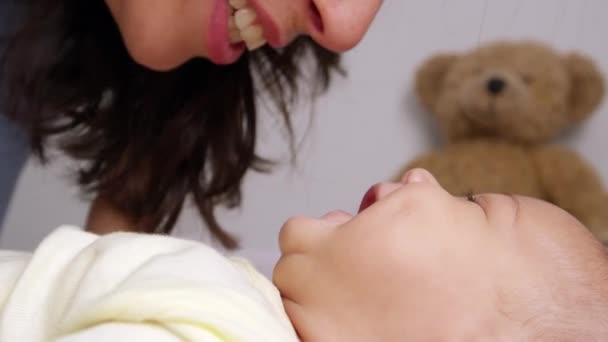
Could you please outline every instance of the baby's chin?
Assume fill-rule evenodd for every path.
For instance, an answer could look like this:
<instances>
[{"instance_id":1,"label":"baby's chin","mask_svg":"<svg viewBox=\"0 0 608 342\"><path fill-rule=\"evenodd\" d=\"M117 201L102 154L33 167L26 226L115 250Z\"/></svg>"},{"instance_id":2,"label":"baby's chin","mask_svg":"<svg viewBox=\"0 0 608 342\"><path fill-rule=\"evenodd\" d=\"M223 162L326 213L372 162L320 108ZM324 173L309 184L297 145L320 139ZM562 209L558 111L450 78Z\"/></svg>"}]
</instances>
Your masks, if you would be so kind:
<instances>
[{"instance_id":1,"label":"baby's chin","mask_svg":"<svg viewBox=\"0 0 608 342\"><path fill-rule=\"evenodd\" d=\"M329 212L328 213L320 217L319 219L326 221L328 221L335 224L343 224L349 221L353 218L353 215L345 211L340 210L337 210Z\"/></svg>"}]
</instances>

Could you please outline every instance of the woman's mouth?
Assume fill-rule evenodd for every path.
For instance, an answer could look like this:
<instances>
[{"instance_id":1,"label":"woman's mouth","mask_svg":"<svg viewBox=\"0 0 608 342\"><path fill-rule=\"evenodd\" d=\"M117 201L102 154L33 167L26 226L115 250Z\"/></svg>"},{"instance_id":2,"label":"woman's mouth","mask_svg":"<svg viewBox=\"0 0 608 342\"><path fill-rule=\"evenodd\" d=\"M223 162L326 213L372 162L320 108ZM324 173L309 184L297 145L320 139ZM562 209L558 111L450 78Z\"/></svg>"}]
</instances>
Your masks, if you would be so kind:
<instances>
[{"instance_id":1,"label":"woman's mouth","mask_svg":"<svg viewBox=\"0 0 608 342\"><path fill-rule=\"evenodd\" d=\"M248 0L229 0L229 2L232 12L229 18L228 26L229 28L229 39L231 44L236 44L244 42L249 50L254 50L266 44L266 41L264 37L264 27L260 24L258 15L253 7L249 5Z\"/></svg>"},{"instance_id":2,"label":"woman's mouth","mask_svg":"<svg viewBox=\"0 0 608 342\"><path fill-rule=\"evenodd\" d=\"M209 57L214 63L222 65L234 63L242 54L244 49L254 50L263 46L268 42L271 46L275 47L279 45L281 40L277 25L261 6L257 4L256 0L217 0L215 8L211 19L211 24L208 31Z\"/></svg>"}]
</instances>

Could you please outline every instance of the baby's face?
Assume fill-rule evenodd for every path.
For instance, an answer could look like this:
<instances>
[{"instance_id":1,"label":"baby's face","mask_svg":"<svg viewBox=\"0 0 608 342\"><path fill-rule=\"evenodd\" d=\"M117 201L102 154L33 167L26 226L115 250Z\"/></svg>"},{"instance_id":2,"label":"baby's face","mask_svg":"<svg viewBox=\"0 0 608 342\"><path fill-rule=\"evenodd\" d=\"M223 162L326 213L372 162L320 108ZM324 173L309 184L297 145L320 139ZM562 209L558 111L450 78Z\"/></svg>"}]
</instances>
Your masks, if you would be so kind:
<instances>
[{"instance_id":1,"label":"baby's face","mask_svg":"<svg viewBox=\"0 0 608 342\"><path fill-rule=\"evenodd\" d=\"M403 184L381 184L373 187L363 200L360 212L355 217L342 212L334 212L317 219L300 217L290 219L281 230L280 241L282 257L276 266L273 279L283 296L286 309L303 340L308 341L432 340L448 337L462 338L483 337L496 340L529 337L511 335L525 332L520 327L525 323L535 325L535 319L560 314L565 308L574 313L566 294L577 284L589 291L593 290L605 262L603 248L580 223L564 211L547 203L530 198L502 195L480 195L470 199L450 196L425 170L414 170L405 175Z\"/></svg>"}]
</instances>

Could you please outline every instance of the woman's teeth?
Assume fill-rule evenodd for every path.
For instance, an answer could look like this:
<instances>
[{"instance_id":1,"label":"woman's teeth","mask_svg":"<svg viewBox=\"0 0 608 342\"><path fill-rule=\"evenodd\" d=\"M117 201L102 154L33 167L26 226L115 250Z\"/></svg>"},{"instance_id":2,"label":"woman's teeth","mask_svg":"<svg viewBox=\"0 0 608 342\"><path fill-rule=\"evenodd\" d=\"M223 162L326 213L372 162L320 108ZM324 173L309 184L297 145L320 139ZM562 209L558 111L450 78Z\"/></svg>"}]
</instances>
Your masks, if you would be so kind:
<instances>
[{"instance_id":1,"label":"woman's teeth","mask_svg":"<svg viewBox=\"0 0 608 342\"><path fill-rule=\"evenodd\" d=\"M264 31L262 26L256 23L257 15L255 11L250 7L247 6L247 0L228 0L230 5L234 10L233 14L229 17L229 37L232 44L238 43L244 41L249 50L253 50L263 46L266 42L263 36Z\"/></svg>"}]
</instances>

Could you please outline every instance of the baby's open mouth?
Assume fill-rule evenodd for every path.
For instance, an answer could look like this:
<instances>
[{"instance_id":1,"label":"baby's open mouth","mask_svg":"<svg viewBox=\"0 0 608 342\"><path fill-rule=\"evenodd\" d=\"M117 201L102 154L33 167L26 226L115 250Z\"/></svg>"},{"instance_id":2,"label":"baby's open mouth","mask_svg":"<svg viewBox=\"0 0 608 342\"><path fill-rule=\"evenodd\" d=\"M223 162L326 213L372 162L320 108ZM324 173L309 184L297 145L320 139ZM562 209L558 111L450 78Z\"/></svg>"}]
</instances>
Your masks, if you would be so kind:
<instances>
[{"instance_id":1,"label":"baby's open mouth","mask_svg":"<svg viewBox=\"0 0 608 342\"><path fill-rule=\"evenodd\" d=\"M358 213L359 213L366 209L376 202L377 200L377 186L372 186L366 193L363 197L359 208Z\"/></svg>"},{"instance_id":2,"label":"baby's open mouth","mask_svg":"<svg viewBox=\"0 0 608 342\"><path fill-rule=\"evenodd\" d=\"M229 39L232 44L236 44L244 41L249 50L254 50L266 44L266 40L264 38L264 31L263 26L257 23L257 15L254 9L248 5L248 0L228 0L229 4L232 9L232 13L229 18Z\"/></svg>"}]
</instances>

